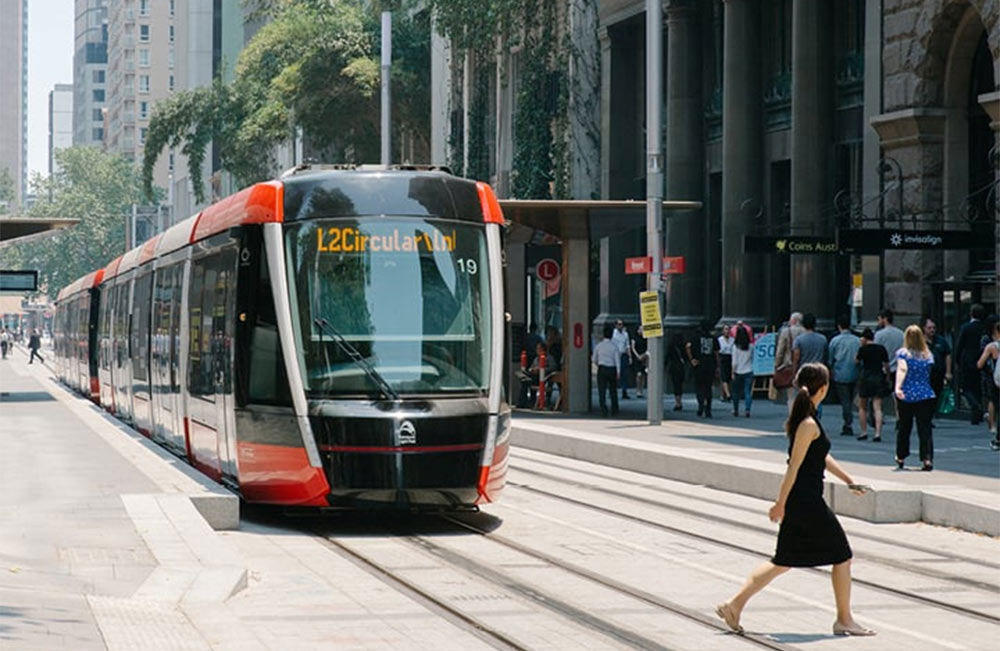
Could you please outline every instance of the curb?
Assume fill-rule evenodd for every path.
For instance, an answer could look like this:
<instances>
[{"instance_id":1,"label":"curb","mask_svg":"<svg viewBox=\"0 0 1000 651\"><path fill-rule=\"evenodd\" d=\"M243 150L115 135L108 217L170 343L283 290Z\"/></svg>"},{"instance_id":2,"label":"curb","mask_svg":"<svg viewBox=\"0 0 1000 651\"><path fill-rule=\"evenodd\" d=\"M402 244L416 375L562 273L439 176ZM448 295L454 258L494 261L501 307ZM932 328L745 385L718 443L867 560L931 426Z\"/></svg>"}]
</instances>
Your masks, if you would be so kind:
<instances>
[{"instance_id":1,"label":"curb","mask_svg":"<svg viewBox=\"0 0 1000 651\"><path fill-rule=\"evenodd\" d=\"M768 500L774 499L785 472L784 464L744 461L724 455L678 449L660 445L582 433L550 425L520 423L514 421L510 440L513 445L537 451ZM1000 537L1000 508L993 497L980 491L960 489L946 491L917 489L898 483L879 481L871 492L855 497L844 484L825 481L825 497L831 509L840 514L876 523L924 522Z\"/></svg>"}]
</instances>

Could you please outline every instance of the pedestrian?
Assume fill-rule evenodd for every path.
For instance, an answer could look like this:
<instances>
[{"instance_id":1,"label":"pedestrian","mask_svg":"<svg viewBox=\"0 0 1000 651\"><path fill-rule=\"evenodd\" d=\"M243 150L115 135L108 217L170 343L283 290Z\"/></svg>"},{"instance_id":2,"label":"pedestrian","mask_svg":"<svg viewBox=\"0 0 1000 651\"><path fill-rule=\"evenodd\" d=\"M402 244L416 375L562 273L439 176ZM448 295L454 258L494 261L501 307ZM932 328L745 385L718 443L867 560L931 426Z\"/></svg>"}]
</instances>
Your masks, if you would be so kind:
<instances>
[{"instance_id":1,"label":"pedestrian","mask_svg":"<svg viewBox=\"0 0 1000 651\"><path fill-rule=\"evenodd\" d=\"M769 518L780 523L776 551L773 557L753 571L740 591L729 600L716 607L716 612L734 632L742 633L741 614L749 599L776 578L792 567L809 567L832 565L832 582L837 614L832 628L834 635L874 636L875 631L859 624L853 618L850 601L852 552L843 528L823 499L825 469L849 486L855 494L862 494L867 488L856 486L852 478L829 454L831 445L816 416L816 409L829 390L829 374L825 366L819 363L807 363L800 368L794 381L798 391L784 428L789 439L787 468L776 500L769 511Z\"/></svg>"},{"instance_id":2,"label":"pedestrian","mask_svg":"<svg viewBox=\"0 0 1000 651\"><path fill-rule=\"evenodd\" d=\"M777 340L775 356L775 369L773 377L774 388L785 393L786 401L790 406L794 398L793 382L795 370L793 363L792 351L793 341L805 330L801 325L802 314L798 312L792 312L789 317L787 325L780 330Z\"/></svg>"},{"instance_id":3,"label":"pedestrian","mask_svg":"<svg viewBox=\"0 0 1000 651\"><path fill-rule=\"evenodd\" d=\"M0 333L0 355L2 355L2 359L6 359L8 352L12 345L11 336L10 332L5 326Z\"/></svg>"},{"instance_id":4,"label":"pedestrian","mask_svg":"<svg viewBox=\"0 0 1000 651\"><path fill-rule=\"evenodd\" d=\"M857 440L866 440L868 427L868 405L870 400L872 407L871 411L874 415L874 442L880 442L883 423L882 400L890 391L888 380L888 357L884 347L874 343L874 334L870 328L865 328L861 336L860 347L855 359L860 365L860 378L858 386L859 404L859 420L861 433Z\"/></svg>"},{"instance_id":5,"label":"pedestrian","mask_svg":"<svg viewBox=\"0 0 1000 651\"><path fill-rule=\"evenodd\" d=\"M751 414L753 383L754 379L753 370L753 360L754 346L745 328L737 328L732 349L732 360L731 371L733 382L733 389L732 396L734 416L739 417L739 409L740 395L743 395L745 407L745 415L748 419Z\"/></svg>"},{"instance_id":6,"label":"pedestrian","mask_svg":"<svg viewBox=\"0 0 1000 651\"><path fill-rule=\"evenodd\" d=\"M41 363L44 363L44 360L38 351L41 346L40 334L37 329L32 331L29 341L28 347L30 351L29 364L33 362L34 358L37 356Z\"/></svg>"},{"instance_id":7,"label":"pedestrian","mask_svg":"<svg viewBox=\"0 0 1000 651\"><path fill-rule=\"evenodd\" d=\"M930 370L933 365L933 358L919 326L912 325L907 328L904 337L904 346L897 352L897 370L895 378L895 395L899 412L896 446L896 464L899 469L903 469L905 458L909 455L911 430L915 419L919 441L919 451L923 471L930 471L933 467L933 446L931 420L936 404L936 397L930 385Z\"/></svg>"},{"instance_id":8,"label":"pedestrian","mask_svg":"<svg viewBox=\"0 0 1000 651\"><path fill-rule=\"evenodd\" d=\"M682 403L683 387L686 371L686 350L683 336L679 333L674 333L671 338L666 354L667 370L671 381L675 402L673 411L682 411Z\"/></svg>"},{"instance_id":9,"label":"pedestrian","mask_svg":"<svg viewBox=\"0 0 1000 651\"><path fill-rule=\"evenodd\" d=\"M616 345L612 342L613 328L609 325L605 325L603 331L603 338L594 349L592 356L592 361L597 367L597 378L600 408L603 416L608 416L606 393L610 390L611 414L616 415L619 409L617 390L617 382L620 375L620 366L621 356Z\"/></svg>"},{"instance_id":10,"label":"pedestrian","mask_svg":"<svg viewBox=\"0 0 1000 651\"><path fill-rule=\"evenodd\" d=\"M631 369L631 339L623 321L620 318L616 323L612 338L612 341L618 350L620 359L619 366L619 378L621 386L621 399L630 399L627 391Z\"/></svg>"},{"instance_id":11,"label":"pedestrian","mask_svg":"<svg viewBox=\"0 0 1000 651\"><path fill-rule=\"evenodd\" d=\"M839 333L829 342L829 363L832 374L833 385L841 405L843 425L841 432L841 436L853 436L853 409L858 376L858 367L857 356L861 346L860 339L849 330L849 319L845 314L837 318L837 326Z\"/></svg>"},{"instance_id":12,"label":"pedestrian","mask_svg":"<svg viewBox=\"0 0 1000 651\"><path fill-rule=\"evenodd\" d=\"M733 372L732 357L735 331L723 324L722 327L722 333L718 336L720 371L720 399L724 402L728 402L733 399L730 388L730 382L733 376Z\"/></svg>"},{"instance_id":13,"label":"pedestrian","mask_svg":"<svg viewBox=\"0 0 1000 651\"><path fill-rule=\"evenodd\" d=\"M636 386L637 397L643 397L645 390L648 371L649 356L648 347L648 343L643 334L643 328L640 324L637 329L636 337L631 342L631 354L634 361Z\"/></svg>"},{"instance_id":14,"label":"pedestrian","mask_svg":"<svg viewBox=\"0 0 1000 651\"><path fill-rule=\"evenodd\" d=\"M523 349L527 355L526 363L529 367L534 360L537 348L537 344L544 341L538 332L538 327L536 323L531 323L529 326L528 332L523 344Z\"/></svg>"},{"instance_id":15,"label":"pedestrian","mask_svg":"<svg viewBox=\"0 0 1000 651\"><path fill-rule=\"evenodd\" d=\"M545 340L548 355L552 357L556 364L556 370L562 368L563 357L562 340L562 336L559 330L553 326L546 326L545 331L546 335Z\"/></svg>"},{"instance_id":16,"label":"pedestrian","mask_svg":"<svg viewBox=\"0 0 1000 651\"><path fill-rule=\"evenodd\" d=\"M992 323L991 340L983 349L981 356L977 362L977 366L989 380L983 387L983 399L988 403L989 409L987 414L989 430L992 435L991 446L994 450L1000 450L1000 400L1000 320Z\"/></svg>"},{"instance_id":17,"label":"pedestrian","mask_svg":"<svg viewBox=\"0 0 1000 651\"><path fill-rule=\"evenodd\" d=\"M961 326L955 345L955 357L958 367L961 396L965 398L971 411L971 425L979 425L982 421L983 410L981 373L975 365L981 353L979 343L986 331L984 320L987 312L982 304L974 304L970 311L970 320Z\"/></svg>"},{"instance_id":18,"label":"pedestrian","mask_svg":"<svg viewBox=\"0 0 1000 651\"><path fill-rule=\"evenodd\" d=\"M941 396L946 382L950 383L952 378L952 365L951 348L946 338L937 334L935 321L931 318L925 316L921 322L921 327L929 348L934 358L930 380L931 386L937 396Z\"/></svg>"},{"instance_id":19,"label":"pedestrian","mask_svg":"<svg viewBox=\"0 0 1000 651\"><path fill-rule=\"evenodd\" d=\"M692 367L696 386L696 394L698 402L698 417L712 418L712 387L718 367L719 349L718 340L712 335L710 322L704 319L700 325L700 332L686 344L686 356Z\"/></svg>"}]
</instances>

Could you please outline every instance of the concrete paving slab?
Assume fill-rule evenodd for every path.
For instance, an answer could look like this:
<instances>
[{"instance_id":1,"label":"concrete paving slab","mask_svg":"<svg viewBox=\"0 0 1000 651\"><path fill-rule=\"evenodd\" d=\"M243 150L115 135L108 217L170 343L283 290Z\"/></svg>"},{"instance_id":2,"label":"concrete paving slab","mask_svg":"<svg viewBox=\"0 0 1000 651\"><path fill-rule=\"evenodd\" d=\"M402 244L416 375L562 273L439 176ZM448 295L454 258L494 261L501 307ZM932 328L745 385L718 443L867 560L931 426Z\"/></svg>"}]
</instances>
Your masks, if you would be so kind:
<instances>
[{"instance_id":1,"label":"concrete paving slab","mask_svg":"<svg viewBox=\"0 0 1000 651\"><path fill-rule=\"evenodd\" d=\"M698 419L692 414L671 414L657 427L644 423L645 400L630 400L624 417L613 419L589 418L520 411L514 417L512 441L516 446L772 500L784 474L788 442L782 431L785 406L755 401L753 419L725 416L728 405L719 406L715 420ZM839 408L826 408L823 421L834 447L832 453L859 483L871 484L876 489L858 500L838 481L827 483L827 499L836 512L878 523L924 521L1000 537L1000 505L994 497L1000 492L1000 455L989 449L987 437L978 438L969 426L957 421L939 421L934 433L939 445L935 457L936 470L932 473L897 471L891 462L894 446L889 442L892 422L885 424L886 439L880 444L837 435L842 425ZM943 467L955 469L940 471L940 459L948 459Z\"/></svg>"}]
</instances>

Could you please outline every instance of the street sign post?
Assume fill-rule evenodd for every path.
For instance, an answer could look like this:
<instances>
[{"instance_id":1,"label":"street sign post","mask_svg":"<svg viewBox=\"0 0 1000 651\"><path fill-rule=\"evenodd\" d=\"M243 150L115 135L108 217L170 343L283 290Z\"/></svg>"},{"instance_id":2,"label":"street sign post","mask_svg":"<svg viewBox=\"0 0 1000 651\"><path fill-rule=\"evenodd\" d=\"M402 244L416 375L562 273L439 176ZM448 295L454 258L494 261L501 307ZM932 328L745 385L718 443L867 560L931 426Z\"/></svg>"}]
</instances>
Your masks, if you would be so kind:
<instances>
[{"instance_id":1,"label":"street sign post","mask_svg":"<svg viewBox=\"0 0 1000 651\"><path fill-rule=\"evenodd\" d=\"M686 265L684 256L668 256L663 258L662 274L685 274Z\"/></svg>"},{"instance_id":2,"label":"street sign post","mask_svg":"<svg viewBox=\"0 0 1000 651\"><path fill-rule=\"evenodd\" d=\"M546 258L541 260L536 264L535 271L537 277L541 280L547 282L553 280L559 276L560 270L560 266L557 261L551 258Z\"/></svg>"},{"instance_id":3,"label":"street sign post","mask_svg":"<svg viewBox=\"0 0 1000 651\"><path fill-rule=\"evenodd\" d=\"M648 256L641 257L633 257L625 259L625 274L649 274L652 270L652 258Z\"/></svg>"}]
</instances>

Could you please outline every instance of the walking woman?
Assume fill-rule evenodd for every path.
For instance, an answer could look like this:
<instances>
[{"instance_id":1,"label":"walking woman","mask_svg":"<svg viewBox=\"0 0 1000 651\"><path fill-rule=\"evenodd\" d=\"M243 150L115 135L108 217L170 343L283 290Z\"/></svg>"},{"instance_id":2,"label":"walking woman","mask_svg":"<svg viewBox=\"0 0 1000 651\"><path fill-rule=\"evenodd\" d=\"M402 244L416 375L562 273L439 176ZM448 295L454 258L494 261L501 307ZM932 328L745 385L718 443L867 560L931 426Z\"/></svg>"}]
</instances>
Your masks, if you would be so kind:
<instances>
[{"instance_id":1,"label":"walking woman","mask_svg":"<svg viewBox=\"0 0 1000 651\"><path fill-rule=\"evenodd\" d=\"M850 603L851 582L850 567L852 552L842 527L823 499L824 468L850 486L854 485L853 480L829 453L831 445L816 416L816 409L829 390L829 374L826 367L818 363L807 363L799 369L794 384L798 391L785 426L789 441L789 455L788 466L776 500L768 512L771 521L780 521L776 552L773 558L753 571L740 591L728 601L717 606L716 612L734 632L743 633L740 616L749 599L777 577L792 567L808 567L832 565L832 582L837 614L832 630L835 635L873 636L876 632L859 624L853 618ZM864 489L858 487L854 494L862 494Z\"/></svg>"},{"instance_id":2,"label":"walking woman","mask_svg":"<svg viewBox=\"0 0 1000 651\"><path fill-rule=\"evenodd\" d=\"M745 404L745 416L749 419L751 410L753 385L753 355L754 347L746 330L741 327L736 330L734 343L731 350L731 367L733 382L732 390L733 410L733 415L739 417L739 405L741 393L743 395Z\"/></svg>"},{"instance_id":3,"label":"walking woman","mask_svg":"<svg viewBox=\"0 0 1000 651\"><path fill-rule=\"evenodd\" d=\"M1000 320L993 323L990 333L991 341L985 346L976 366L989 376L989 383L984 383L984 399L988 402L989 408L987 414L988 425L993 436L990 443L992 450L1000 450ZM992 372L988 369L992 365Z\"/></svg>"},{"instance_id":4,"label":"walking woman","mask_svg":"<svg viewBox=\"0 0 1000 651\"><path fill-rule=\"evenodd\" d=\"M861 344L855 360L861 364L861 371L858 390L859 400L859 419L861 432L857 439L862 441L867 439L868 417L868 406L870 400L874 411L875 432L873 442L880 442L883 422L882 399L888 392L888 355L884 347L874 343L874 336L871 328L866 327L861 336Z\"/></svg>"},{"instance_id":5,"label":"walking woman","mask_svg":"<svg viewBox=\"0 0 1000 651\"><path fill-rule=\"evenodd\" d=\"M731 392L730 382L733 377L733 357L734 337L730 329L727 325L723 324L721 333L717 339L719 347L720 381L720 398L723 402L727 402L731 399L735 401L736 399Z\"/></svg>"},{"instance_id":6,"label":"walking woman","mask_svg":"<svg viewBox=\"0 0 1000 651\"><path fill-rule=\"evenodd\" d=\"M910 450L910 436L914 420L916 420L920 458L922 462L922 470L929 471L933 469L933 446L931 422L936 405L936 396L930 384L930 371L933 364L933 359L919 325L910 325L906 330L904 336L904 346L897 353L897 367L895 383L895 393L899 414L896 445L896 464L899 469L904 468L904 461Z\"/></svg>"},{"instance_id":7,"label":"walking woman","mask_svg":"<svg viewBox=\"0 0 1000 651\"><path fill-rule=\"evenodd\" d=\"M682 402L683 388L686 371L686 358L685 343L683 337L680 333L674 333L671 338L669 346L666 353L667 361L667 368L671 383L675 400L674 411L682 411Z\"/></svg>"}]
</instances>

